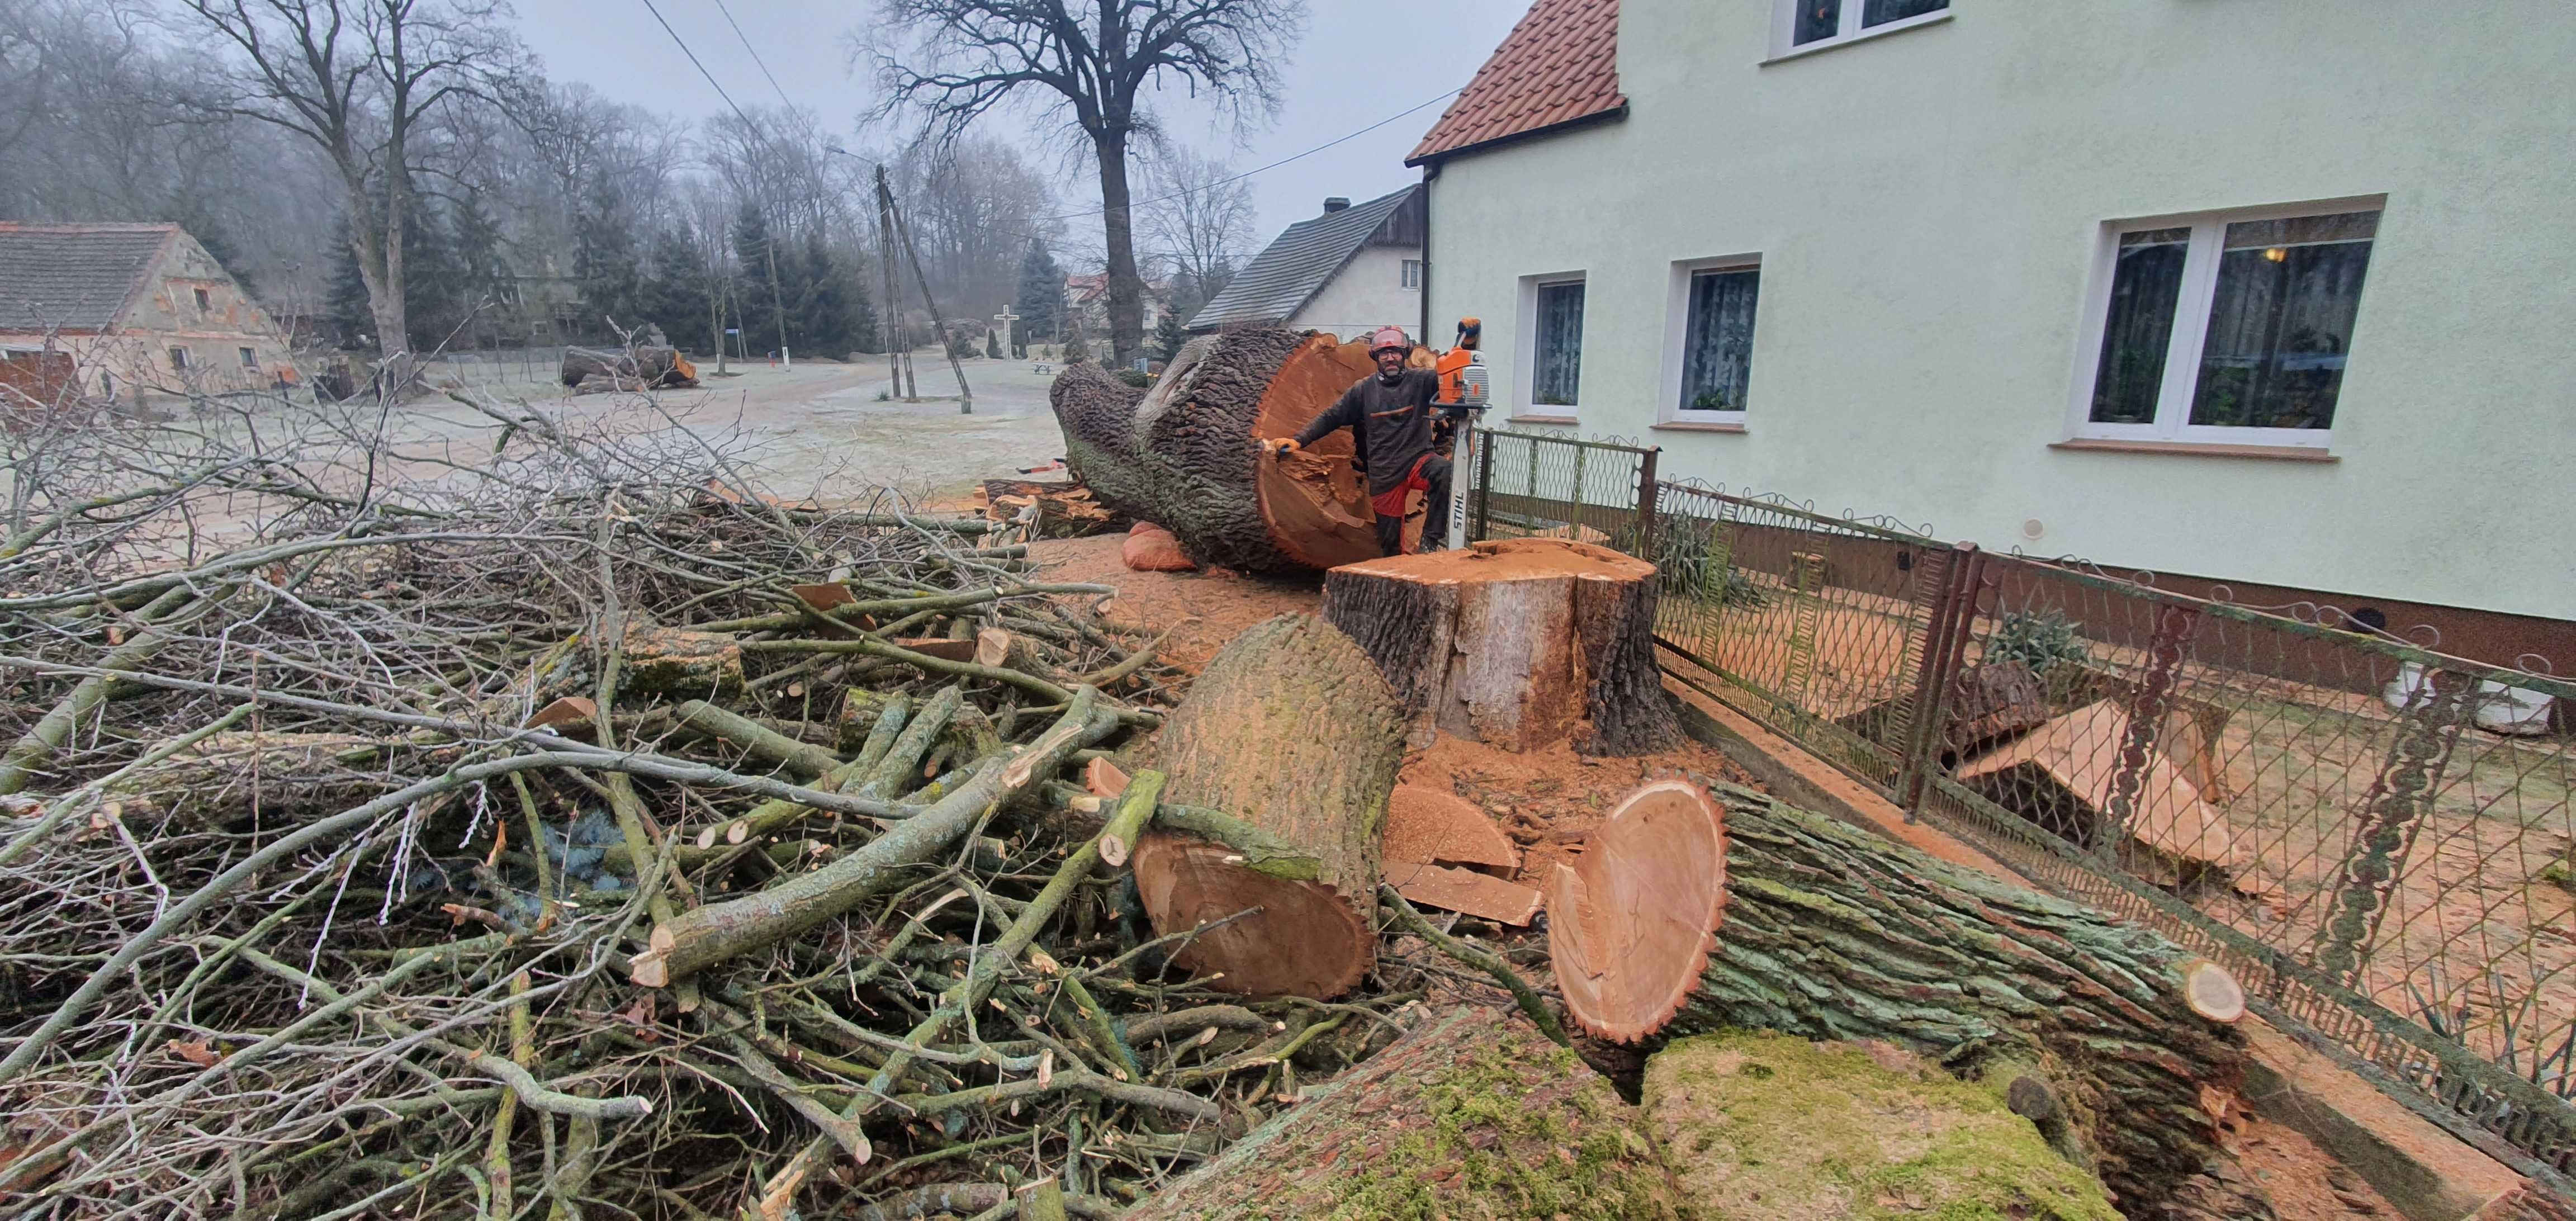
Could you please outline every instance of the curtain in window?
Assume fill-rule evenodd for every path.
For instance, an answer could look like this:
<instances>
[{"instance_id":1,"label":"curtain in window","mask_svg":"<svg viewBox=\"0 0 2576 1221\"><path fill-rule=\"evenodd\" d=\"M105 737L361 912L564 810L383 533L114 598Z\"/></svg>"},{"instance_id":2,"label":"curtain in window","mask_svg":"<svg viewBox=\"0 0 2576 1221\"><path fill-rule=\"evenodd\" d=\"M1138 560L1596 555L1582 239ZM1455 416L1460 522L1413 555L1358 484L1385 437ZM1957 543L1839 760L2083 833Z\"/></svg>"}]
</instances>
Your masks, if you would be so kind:
<instances>
[{"instance_id":1,"label":"curtain in window","mask_svg":"<svg viewBox=\"0 0 2576 1221\"><path fill-rule=\"evenodd\" d=\"M2187 227L2121 234L2089 418L2096 423L2145 424L2154 422L2179 298L2191 232Z\"/></svg>"},{"instance_id":2,"label":"curtain in window","mask_svg":"<svg viewBox=\"0 0 2576 1221\"><path fill-rule=\"evenodd\" d=\"M1579 282L1541 286L1538 290L1538 310L1533 397L1535 406L1575 406L1578 398L1585 285Z\"/></svg>"},{"instance_id":3,"label":"curtain in window","mask_svg":"<svg viewBox=\"0 0 2576 1221\"><path fill-rule=\"evenodd\" d=\"M1799 45L1834 37L1839 33L1841 6L1841 0L1798 0L1792 38L1792 45Z\"/></svg>"},{"instance_id":4,"label":"curtain in window","mask_svg":"<svg viewBox=\"0 0 2576 1221\"><path fill-rule=\"evenodd\" d=\"M1758 269L1696 272L1691 278L1684 336L1684 365L1679 407L1685 410L1746 411L1759 275Z\"/></svg>"},{"instance_id":5,"label":"curtain in window","mask_svg":"<svg viewBox=\"0 0 2576 1221\"><path fill-rule=\"evenodd\" d=\"M2377 212L2233 223L2228 225L2190 419L2193 425L2313 429L2330 428L2375 231Z\"/></svg>"},{"instance_id":6,"label":"curtain in window","mask_svg":"<svg viewBox=\"0 0 2576 1221\"><path fill-rule=\"evenodd\" d=\"M1866 0L1861 25L1866 28L1946 9L1950 0Z\"/></svg>"}]
</instances>

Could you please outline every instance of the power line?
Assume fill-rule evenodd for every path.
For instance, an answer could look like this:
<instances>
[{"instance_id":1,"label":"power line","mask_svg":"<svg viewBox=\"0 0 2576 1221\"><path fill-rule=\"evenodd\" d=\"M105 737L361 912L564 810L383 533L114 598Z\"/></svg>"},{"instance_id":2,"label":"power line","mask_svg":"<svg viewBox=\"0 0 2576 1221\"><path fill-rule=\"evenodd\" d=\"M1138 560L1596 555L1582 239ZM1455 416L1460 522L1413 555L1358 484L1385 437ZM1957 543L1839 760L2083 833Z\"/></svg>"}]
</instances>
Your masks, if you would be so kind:
<instances>
[{"instance_id":1,"label":"power line","mask_svg":"<svg viewBox=\"0 0 2576 1221\"><path fill-rule=\"evenodd\" d=\"M761 72L768 80L784 105L791 111L796 108L767 66L757 50L732 15L725 0L714 0L717 6L737 35Z\"/></svg>"},{"instance_id":2,"label":"power line","mask_svg":"<svg viewBox=\"0 0 2576 1221\"><path fill-rule=\"evenodd\" d=\"M734 101L662 15L652 0L642 0L644 5L702 76L744 123L754 131L758 131L759 127L743 109Z\"/></svg>"},{"instance_id":3,"label":"power line","mask_svg":"<svg viewBox=\"0 0 2576 1221\"><path fill-rule=\"evenodd\" d=\"M1349 141L1453 97L1464 91L1462 86L1338 138L1281 159L1194 189L1206 190L1244 180L1269 170L1281 167ZM1186 191L1140 201L1131 201L1127 206L1131 209L1180 198L1193 192ZM1067 220L1095 215L1094 209L1078 212L1035 218L1035 221Z\"/></svg>"}]
</instances>

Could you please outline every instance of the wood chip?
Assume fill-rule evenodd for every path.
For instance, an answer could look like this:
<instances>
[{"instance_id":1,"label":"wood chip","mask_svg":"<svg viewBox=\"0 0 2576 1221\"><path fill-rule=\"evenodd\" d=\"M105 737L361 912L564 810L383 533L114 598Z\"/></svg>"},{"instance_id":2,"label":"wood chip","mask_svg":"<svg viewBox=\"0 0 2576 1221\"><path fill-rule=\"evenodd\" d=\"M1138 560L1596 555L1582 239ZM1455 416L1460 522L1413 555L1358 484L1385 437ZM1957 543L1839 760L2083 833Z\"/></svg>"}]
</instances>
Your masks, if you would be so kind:
<instances>
[{"instance_id":1,"label":"wood chip","mask_svg":"<svg viewBox=\"0 0 2576 1221\"><path fill-rule=\"evenodd\" d=\"M1463 913L1514 927L1527 926L1543 905L1539 891L1472 870L1420 863L1390 862L1386 866L1387 878L1408 901L1422 906Z\"/></svg>"}]
</instances>

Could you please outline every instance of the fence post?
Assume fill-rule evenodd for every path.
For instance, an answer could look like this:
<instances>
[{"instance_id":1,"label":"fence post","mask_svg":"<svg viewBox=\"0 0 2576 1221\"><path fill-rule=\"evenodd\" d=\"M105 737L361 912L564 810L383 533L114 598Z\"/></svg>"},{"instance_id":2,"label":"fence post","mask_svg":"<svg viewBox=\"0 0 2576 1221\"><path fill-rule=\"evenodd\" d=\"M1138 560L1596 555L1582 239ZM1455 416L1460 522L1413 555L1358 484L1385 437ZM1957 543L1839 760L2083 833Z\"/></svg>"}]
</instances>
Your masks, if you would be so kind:
<instances>
[{"instance_id":1,"label":"fence post","mask_svg":"<svg viewBox=\"0 0 2576 1221\"><path fill-rule=\"evenodd\" d=\"M1654 554L1654 539L1658 506L1657 495L1657 476L1660 447L1646 447L1641 456L1638 496L1637 523L1637 557L1652 562Z\"/></svg>"},{"instance_id":2,"label":"fence post","mask_svg":"<svg viewBox=\"0 0 2576 1221\"><path fill-rule=\"evenodd\" d=\"M1913 724L1910 729L1899 785L1908 822L1917 816L1931 772L1937 767L1949 691L1955 683L1974 612L1984 555L1974 542L1953 544L1926 626L1921 648Z\"/></svg>"},{"instance_id":3,"label":"fence post","mask_svg":"<svg viewBox=\"0 0 2576 1221\"><path fill-rule=\"evenodd\" d=\"M2179 677L2186 644L2198 623L2198 608L2170 603L2161 606L2148 647L2148 667L2129 703L2127 725L2112 783L2106 817L2094 827L2094 842L2087 847L2107 860L2116 860L2133 824L2147 766L2162 730L2164 717Z\"/></svg>"},{"instance_id":4,"label":"fence post","mask_svg":"<svg viewBox=\"0 0 2576 1221\"><path fill-rule=\"evenodd\" d=\"M1481 541L1490 537L1490 499L1495 447L1499 436L1489 434L1478 448L1478 469L1476 473L1476 495L1475 530L1471 541Z\"/></svg>"}]
</instances>

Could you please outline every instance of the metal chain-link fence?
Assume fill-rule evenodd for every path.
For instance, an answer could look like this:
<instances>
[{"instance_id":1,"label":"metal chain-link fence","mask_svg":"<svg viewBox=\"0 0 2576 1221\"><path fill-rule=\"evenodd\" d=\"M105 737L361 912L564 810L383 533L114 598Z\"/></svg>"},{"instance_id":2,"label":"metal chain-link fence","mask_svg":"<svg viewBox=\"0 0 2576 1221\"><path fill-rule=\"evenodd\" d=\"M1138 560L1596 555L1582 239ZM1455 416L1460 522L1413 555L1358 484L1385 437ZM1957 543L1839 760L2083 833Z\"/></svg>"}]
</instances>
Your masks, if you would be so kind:
<instances>
[{"instance_id":1,"label":"metal chain-link fence","mask_svg":"<svg viewBox=\"0 0 2576 1221\"><path fill-rule=\"evenodd\" d=\"M1658 635L1668 676L1801 744L1909 809L1963 835L2048 888L2146 923L2232 969L2266 1017L2307 1035L2399 1098L2565 1197L2576 1157L2576 682L2424 650L2396 638L2173 593L2077 565L1986 554L1889 520L1829 516L1787 501L1653 480L1652 450L1498 432L1478 460L1470 502L1470 537L1570 536L1651 558L1661 567ZM1618 490L1653 487L1631 504Z\"/></svg>"}]
</instances>

